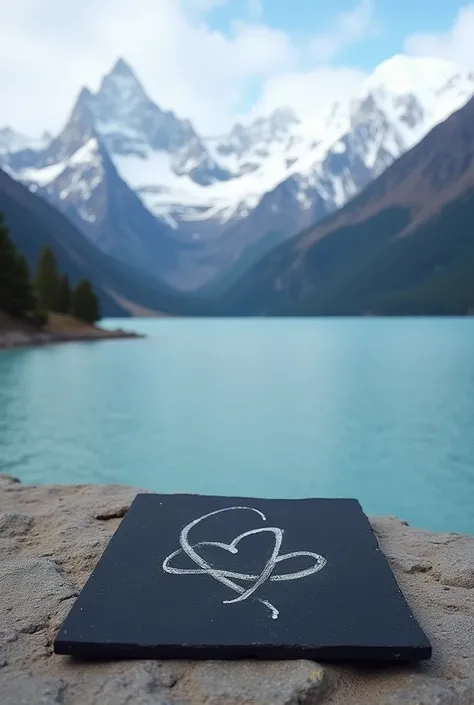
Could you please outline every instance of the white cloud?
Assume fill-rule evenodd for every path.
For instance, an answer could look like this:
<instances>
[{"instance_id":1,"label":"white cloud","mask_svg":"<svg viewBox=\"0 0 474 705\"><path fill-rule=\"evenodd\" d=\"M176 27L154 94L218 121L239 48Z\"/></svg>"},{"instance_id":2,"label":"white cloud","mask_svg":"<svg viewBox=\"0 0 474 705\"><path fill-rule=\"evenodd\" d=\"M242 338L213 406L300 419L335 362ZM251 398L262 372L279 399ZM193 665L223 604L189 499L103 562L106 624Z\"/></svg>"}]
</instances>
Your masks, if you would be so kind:
<instances>
[{"instance_id":1,"label":"white cloud","mask_svg":"<svg viewBox=\"0 0 474 705\"><path fill-rule=\"evenodd\" d=\"M314 37L310 44L310 49L316 61L325 62L330 60L349 45L356 43L369 36L377 33L379 26L375 16L373 0L360 0L355 7L338 15L333 27L330 31Z\"/></svg>"},{"instance_id":2,"label":"white cloud","mask_svg":"<svg viewBox=\"0 0 474 705\"><path fill-rule=\"evenodd\" d=\"M193 119L201 129L212 130L223 125L244 93L248 80L265 78L291 67L296 59L296 52L289 39L282 31L261 24L237 23L231 36L210 29L203 16L195 15L197 9L210 9L210 0L192 0L193 11L189 10L189 0L100 0L83 0L75 4L61 0L16 0L2 8L2 41L0 45L0 92L2 109L0 123L9 123L26 132L37 131L39 126L55 130L63 121L80 86L85 83L94 87L103 73L122 55L133 65L152 97L161 105Z\"/></svg>"},{"instance_id":3,"label":"white cloud","mask_svg":"<svg viewBox=\"0 0 474 705\"><path fill-rule=\"evenodd\" d=\"M282 105L289 105L301 116L309 116L326 104L354 92L367 74L354 67L332 66L327 63L349 46L376 34L381 30L375 15L373 0L360 0L353 8L338 15L330 31L313 36L309 42L309 51L318 65L313 69L305 71L293 71L277 74L269 78L264 87L260 98L253 111L256 114L267 113Z\"/></svg>"},{"instance_id":4,"label":"white cloud","mask_svg":"<svg viewBox=\"0 0 474 705\"><path fill-rule=\"evenodd\" d=\"M289 72L270 78L266 83L259 101L252 111L254 115L266 114L281 106L289 106L301 117L308 117L327 104L353 94L366 76L363 71L344 67L337 68L323 66L307 72Z\"/></svg>"},{"instance_id":5,"label":"white cloud","mask_svg":"<svg viewBox=\"0 0 474 705\"><path fill-rule=\"evenodd\" d=\"M419 33L409 36L405 42L405 49L409 54L421 56L432 56L451 60L462 66L474 69L474 2L467 5L459 11L451 27L445 33Z\"/></svg>"},{"instance_id":6,"label":"white cloud","mask_svg":"<svg viewBox=\"0 0 474 705\"><path fill-rule=\"evenodd\" d=\"M191 118L201 132L211 132L228 128L250 86L262 86L258 109L289 103L301 109L341 96L360 74L357 70L325 67L301 71L302 61L310 46L320 60L317 47L325 45L325 59L333 57L349 43L361 40L374 25L371 0L360 0L353 12L342 16L336 21L333 32L322 37L308 37L307 42L295 42L287 33L263 24L260 1L251 0L241 5L244 14L234 22L231 33L226 34L209 27L207 11L230 0L124 0L83 0L74 3L57 0L16 0L2 6L2 40L0 44L0 125L11 124L15 129L34 135L45 129L57 130L65 120L80 87L85 84L95 88L104 72L121 56L132 64L152 98L165 109L173 109L181 116Z\"/></svg>"}]
</instances>

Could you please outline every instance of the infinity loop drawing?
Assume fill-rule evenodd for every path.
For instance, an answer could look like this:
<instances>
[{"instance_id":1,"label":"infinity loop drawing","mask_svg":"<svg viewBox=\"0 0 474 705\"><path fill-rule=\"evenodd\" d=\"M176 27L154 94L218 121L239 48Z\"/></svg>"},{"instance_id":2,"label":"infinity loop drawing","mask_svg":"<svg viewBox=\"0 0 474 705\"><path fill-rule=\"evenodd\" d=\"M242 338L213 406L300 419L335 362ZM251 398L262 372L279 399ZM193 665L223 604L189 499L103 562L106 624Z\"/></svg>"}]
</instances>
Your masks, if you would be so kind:
<instances>
[{"instance_id":1,"label":"infinity loop drawing","mask_svg":"<svg viewBox=\"0 0 474 705\"><path fill-rule=\"evenodd\" d=\"M191 545L188 539L189 531L209 517L228 511L250 511L259 515L262 520L266 522L266 516L260 511L251 507L233 506L211 512L192 521L183 528L180 534L179 542L181 547L167 556L162 565L164 571L171 574L180 575L209 575L238 594L235 598L222 601L226 605L244 601L250 597L267 581L287 581L300 579L311 575L321 570L328 563L322 555L309 551L297 551L281 555L279 554L283 538L283 530L276 527L263 527L247 531L240 534L229 544L215 541L201 541ZM196 548L206 546L211 546L220 548L231 554L238 554L238 544L246 537L261 533L271 533L274 537L274 546L271 555L260 574L249 574L230 571L213 567L197 553ZM274 574L276 565L301 556L306 556L314 559L314 564L306 569L291 573ZM172 560L177 556L184 553L198 566L194 568L176 568L171 565ZM265 599L256 598L270 610L273 619L277 619L280 611L272 604ZM238 584L235 580L253 583L247 589Z\"/></svg>"}]
</instances>

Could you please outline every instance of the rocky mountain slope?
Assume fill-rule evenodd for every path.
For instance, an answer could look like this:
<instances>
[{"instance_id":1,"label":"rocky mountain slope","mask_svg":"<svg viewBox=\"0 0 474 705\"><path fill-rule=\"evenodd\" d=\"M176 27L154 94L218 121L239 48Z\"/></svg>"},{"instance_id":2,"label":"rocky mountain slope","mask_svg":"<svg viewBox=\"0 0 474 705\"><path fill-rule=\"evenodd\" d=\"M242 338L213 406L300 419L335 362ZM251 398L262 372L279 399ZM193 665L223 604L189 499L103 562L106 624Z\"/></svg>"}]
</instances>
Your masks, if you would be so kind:
<instances>
[{"instance_id":1,"label":"rocky mountain slope","mask_svg":"<svg viewBox=\"0 0 474 705\"><path fill-rule=\"evenodd\" d=\"M246 125L236 124L227 136L201 137L190 122L160 108L150 99L130 66L120 59L95 93L83 88L64 128L54 140L48 134L33 144L8 128L0 131L0 163L7 172L65 213L101 249L146 270L182 289L192 290L212 281L215 292L226 288L272 247L344 205L436 125L465 103L474 92L474 76L445 61L397 56L381 64L352 98L326 107L304 121L286 107Z\"/></svg>"},{"instance_id":2,"label":"rocky mountain slope","mask_svg":"<svg viewBox=\"0 0 474 705\"><path fill-rule=\"evenodd\" d=\"M49 204L0 170L0 210L4 215L14 243L27 256L31 269L35 267L42 249L46 244L52 247L62 271L68 273L73 283L83 277L89 278L100 296L103 315L110 316L167 312L172 313L192 312L192 301L161 284L154 278L111 256L106 254L89 241L68 219Z\"/></svg>"},{"instance_id":3,"label":"rocky mountain slope","mask_svg":"<svg viewBox=\"0 0 474 705\"><path fill-rule=\"evenodd\" d=\"M424 139L389 168L360 194L339 211L270 253L221 300L220 311L236 314L282 313L312 315L339 315L373 313L466 314L474 311L474 235L472 227L474 220L474 98L461 109L431 131Z\"/></svg>"}]
</instances>

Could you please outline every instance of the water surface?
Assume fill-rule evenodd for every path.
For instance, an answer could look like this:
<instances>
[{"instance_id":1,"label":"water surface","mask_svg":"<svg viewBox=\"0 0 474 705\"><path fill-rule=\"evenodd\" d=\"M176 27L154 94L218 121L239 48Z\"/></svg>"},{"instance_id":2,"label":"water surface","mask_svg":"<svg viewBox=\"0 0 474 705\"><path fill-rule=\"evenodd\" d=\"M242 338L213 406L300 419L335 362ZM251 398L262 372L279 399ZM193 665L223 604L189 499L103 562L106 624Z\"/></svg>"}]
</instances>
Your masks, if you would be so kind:
<instances>
[{"instance_id":1,"label":"water surface","mask_svg":"<svg viewBox=\"0 0 474 705\"><path fill-rule=\"evenodd\" d=\"M82 343L0 352L0 470L35 483L122 483L158 491L271 497L356 496L368 514L398 515L419 527L474 532L474 319L365 319L203 320L169 319L110 321L106 324L146 331L147 339Z\"/></svg>"}]
</instances>

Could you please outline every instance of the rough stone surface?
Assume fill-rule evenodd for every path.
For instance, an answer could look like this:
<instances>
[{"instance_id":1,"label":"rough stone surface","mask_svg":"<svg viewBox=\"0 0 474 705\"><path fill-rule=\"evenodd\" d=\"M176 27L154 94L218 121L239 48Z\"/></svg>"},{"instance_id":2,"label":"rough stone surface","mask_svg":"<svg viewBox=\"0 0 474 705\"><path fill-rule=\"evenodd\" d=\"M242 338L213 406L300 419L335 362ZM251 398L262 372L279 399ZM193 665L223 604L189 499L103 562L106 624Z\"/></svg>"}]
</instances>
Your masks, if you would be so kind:
<instances>
[{"instance_id":1,"label":"rough stone surface","mask_svg":"<svg viewBox=\"0 0 474 705\"><path fill-rule=\"evenodd\" d=\"M433 660L413 666L387 666L315 663L307 661L273 662L191 662L127 661L103 663L80 662L52 654L53 637L135 495L137 490L114 486L27 486L0 474L0 705L263 705L425 705L474 705L474 538L455 534L437 534L413 528L394 518L371 520L381 547L389 559L401 587L433 644Z\"/></svg>"}]
</instances>

